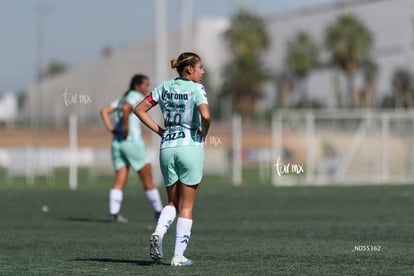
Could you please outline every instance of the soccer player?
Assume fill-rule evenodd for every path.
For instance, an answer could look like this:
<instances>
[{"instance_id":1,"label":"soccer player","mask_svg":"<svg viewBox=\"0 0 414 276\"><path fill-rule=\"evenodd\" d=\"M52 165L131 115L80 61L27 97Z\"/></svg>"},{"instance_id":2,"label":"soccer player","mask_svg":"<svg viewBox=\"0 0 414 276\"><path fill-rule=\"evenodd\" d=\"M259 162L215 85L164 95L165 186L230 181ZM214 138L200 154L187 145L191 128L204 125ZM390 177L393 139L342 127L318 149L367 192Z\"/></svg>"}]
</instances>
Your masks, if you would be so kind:
<instances>
[{"instance_id":1,"label":"soccer player","mask_svg":"<svg viewBox=\"0 0 414 276\"><path fill-rule=\"evenodd\" d=\"M205 90L200 82L204 74L203 66L200 58L197 54L187 52L181 54L178 58L171 61L171 66L177 70L179 77L164 82L149 95L136 107L135 112L143 123L162 138L160 148L160 164L168 196L168 204L163 209L157 223L155 230L150 239L150 254L155 263L161 263L163 258L162 249L162 241L165 234L177 215L176 236L174 255L171 261L171 266L186 266L191 265L192 261L183 256L190 238L192 225L192 210L199 190L203 172L204 158L203 142L209 129L210 123L210 114ZM158 103L163 115L165 129L158 125L147 112Z\"/></svg>"},{"instance_id":2,"label":"soccer player","mask_svg":"<svg viewBox=\"0 0 414 276\"><path fill-rule=\"evenodd\" d=\"M123 192L128 176L129 167L132 167L138 174L142 181L146 196L154 211L157 220L163 207L158 189L153 185L152 176L151 165L148 160L145 145L141 135L140 121L132 112L136 105L148 94L150 85L148 76L138 74L133 76L130 82L129 90L125 92L123 96L115 100L109 105L102 108L100 112L103 121L108 131L113 134L112 147L112 161L116 174L113 187L110 191L109 196L109 202L110 222L128 223L127 219L119 214L123 198ZM111 113L115 113L115 126L113 126L110 117Z\"/></svg>"}]
</instances>

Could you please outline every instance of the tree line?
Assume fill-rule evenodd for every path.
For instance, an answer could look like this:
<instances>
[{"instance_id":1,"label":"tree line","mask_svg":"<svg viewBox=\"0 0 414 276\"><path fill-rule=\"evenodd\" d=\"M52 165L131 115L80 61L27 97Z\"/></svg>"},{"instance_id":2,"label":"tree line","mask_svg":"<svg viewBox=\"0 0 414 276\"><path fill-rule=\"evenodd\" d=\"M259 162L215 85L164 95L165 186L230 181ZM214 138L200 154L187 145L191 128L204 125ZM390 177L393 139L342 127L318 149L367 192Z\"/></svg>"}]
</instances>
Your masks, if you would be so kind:
<instances>
[{"instance_id":1,"label":"tree line","mask_svg":"<svg viewBox=\"0 0 414 276\"><path fill-rule=\"evenodd\" d=\"M339 16L325 28L323 41L317 41L311 33L305 30L301 30L293 34L286 42L286 51L284 55L284 71L276 73L272 72L264 66L263 59L264 53L270 48L270 37L266 30L266 24L261 17L245 9L240 9L231 19L230 27L224 34L232 55L231 61L223 67L224 80L221 91L232 99L232 111L240 113L244 117L251 117L255 111L255 104L261 96L261 85L263 81L276 80L278 94L278 106L284 108L294 107L301 108L315 108L319 105L312 99L307 87L307 80L310 72L323 68L338 69L346 78L346 87L344 100L340 92L342 88L336 83L337 108L372 108L378 106L375 101L376 86L378 75L378 65L372 56L374 41L374 35L359 17L351 13L345 13ZM414 74L408 68L400 67L395 69L392 79L392 95L386 98L380 106L384 107L414 107ZM364 84L362 88L356 90L355 83L355 77L358 72L362 73ZM293 91L300 93L300 102L295 106L291 105L290 98ZM329 58L326 62L321 60L321 51L325 51L329 54Z\"/></svg>"}]
</instances>

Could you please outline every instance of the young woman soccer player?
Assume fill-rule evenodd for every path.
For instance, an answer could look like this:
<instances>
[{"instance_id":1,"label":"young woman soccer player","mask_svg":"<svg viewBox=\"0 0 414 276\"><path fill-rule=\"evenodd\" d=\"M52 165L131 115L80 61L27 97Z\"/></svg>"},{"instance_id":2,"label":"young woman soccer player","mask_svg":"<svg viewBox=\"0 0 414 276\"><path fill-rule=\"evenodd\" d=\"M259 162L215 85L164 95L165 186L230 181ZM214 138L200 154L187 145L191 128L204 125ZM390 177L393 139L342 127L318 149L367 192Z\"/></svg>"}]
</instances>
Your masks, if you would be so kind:
<instances>
[{"instance_id":1,"label":"young woman soccer player","mask_svg":"<svg viewBox=\"0 0 414 276\"><path fill-rule=\"evenodd\" d=\"M203 142L209 129L210 123L210 114L205 90L200 82L204 74L201 58L195 53L182 53L178 58L171 61L171 66L177 70L180 77L164 82L149 95L136 107L135 112L142 122L153 131L162 137L160 149L160 164L168 196L168 204L162 211L154 232L151 236L150 243L150 254L155 263L162 263L162 239L178 213L174 256L171 261L171 266L184 266L191 265L192 261L184 257L184 253L190 238L192 223L192 210L199 190L203 172L204 158ZM163 114L165 129L158 125L147 112L158 103Z\"/></svg>"},{"instance_id":2,"label":"young woman soccer player","mask_svg":"<svg viewBox=\"0 0 414 276\"><path fill-rule=\"evenodd\" d=\"M103 121L107 129L113 134L112 149L112 161L116 174L113 187L110 191L109 198L109 203L110 221L124 223L129 221L119 214L121 207L123 196L123 192L127 179L130 166L136 171L142 180L146 196L153 208L157 219L163 207L158 190L153 184L151 166L148 160L145 146L141 134L140 121L132 112L135 107L144 97L149 91L149 78L143 75L135 75L131 80L129 90L120 98L114 101L109 105L102 108L100 112ZM111 124L110 113L115 113L115 127Z\"/></svg>"}]
</instances>

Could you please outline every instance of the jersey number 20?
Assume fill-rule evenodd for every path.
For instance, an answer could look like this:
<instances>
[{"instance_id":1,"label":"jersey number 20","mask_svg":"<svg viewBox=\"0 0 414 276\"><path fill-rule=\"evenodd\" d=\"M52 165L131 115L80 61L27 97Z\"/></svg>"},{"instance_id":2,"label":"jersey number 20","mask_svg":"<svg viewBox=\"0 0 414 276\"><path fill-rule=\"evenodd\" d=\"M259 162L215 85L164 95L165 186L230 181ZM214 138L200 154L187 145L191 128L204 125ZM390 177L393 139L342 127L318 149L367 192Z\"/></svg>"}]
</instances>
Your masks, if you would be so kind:
<instances>
[{"instance_id":1,"label":"jersey number 20","mask_svg":"<svg viewBox=\"0 0 414 276\"><path fill-rule=\"evenodd\" d=\"M181 123L181 114L177 113L172 117L170 112L166 116L165 125L166 127L176 125L180 125Z\"/></svg>"}]
</instances>

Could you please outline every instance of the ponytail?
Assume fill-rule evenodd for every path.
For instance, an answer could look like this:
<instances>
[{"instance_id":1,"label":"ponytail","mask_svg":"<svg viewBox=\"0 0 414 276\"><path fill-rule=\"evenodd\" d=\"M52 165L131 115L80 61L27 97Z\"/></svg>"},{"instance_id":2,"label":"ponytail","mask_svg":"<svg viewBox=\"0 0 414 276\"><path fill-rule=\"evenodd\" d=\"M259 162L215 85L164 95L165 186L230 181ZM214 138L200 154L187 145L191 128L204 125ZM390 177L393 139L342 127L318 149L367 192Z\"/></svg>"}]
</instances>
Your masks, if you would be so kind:
<instances>
[{"instance_id":1,"label":"ponytail","mask_svg":"<svg viewBox=\"0 0 414 276\"><path fill-rule=\"evenodd\" d=\"M171 68L176 69L178 74L181 76L182 74L183 76L184 71L187 66L191 66L194 67L196 63L200 60L201 60L199 56L197 54L190 52L185 52L181 54L180 54L178 58L176 60L175 58L171 60Z\"/></svg>"}]
</instances>

